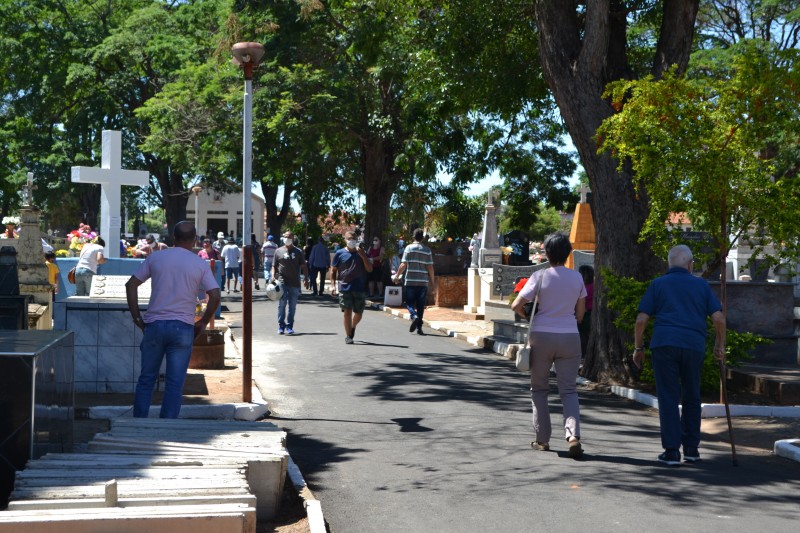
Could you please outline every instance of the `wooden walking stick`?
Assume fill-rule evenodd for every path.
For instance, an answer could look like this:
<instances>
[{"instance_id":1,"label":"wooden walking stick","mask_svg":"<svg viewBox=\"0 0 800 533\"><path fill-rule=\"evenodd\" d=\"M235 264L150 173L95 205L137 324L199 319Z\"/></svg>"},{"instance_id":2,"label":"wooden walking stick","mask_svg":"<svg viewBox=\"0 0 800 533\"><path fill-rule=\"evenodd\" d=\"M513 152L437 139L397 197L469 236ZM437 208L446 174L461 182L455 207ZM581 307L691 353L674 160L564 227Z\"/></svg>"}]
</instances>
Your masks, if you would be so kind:
<instances>
[{"instance_id":1,"label":"wooden walking stick","mask_svg":"<svg viewBox=\"0 0 800 533\"><path fill-rule=\"evenodd\" d=\"M726 388L726 378L725 363L724 359L718 360L720 379L720 386L721 396L725 406L730 441L732 453L732 462L733 466L738 466L735 447L729 403L728 402Z\"/></svg>"}]
</instances>

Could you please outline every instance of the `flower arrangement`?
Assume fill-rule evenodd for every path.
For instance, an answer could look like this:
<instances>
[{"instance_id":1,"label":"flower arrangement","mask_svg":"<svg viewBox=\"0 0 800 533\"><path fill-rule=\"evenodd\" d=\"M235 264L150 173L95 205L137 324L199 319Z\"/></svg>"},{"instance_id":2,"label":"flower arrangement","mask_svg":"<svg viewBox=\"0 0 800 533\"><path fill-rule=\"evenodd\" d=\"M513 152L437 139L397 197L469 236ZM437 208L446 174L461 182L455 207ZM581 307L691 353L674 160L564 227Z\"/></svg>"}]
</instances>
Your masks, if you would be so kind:
<instances>
[{"instance_id":1,"label":"flower arrangement","mask_svg":"<svg viewBox=\"0 0 800 533\"><path fill-rule=\"evenodd\" d=\"M69 243L69 249L77 252L80 251L85 243L94 241L98 237L97 233L93 231L89 225L80 223L78 229L71 231L67 236Z\"/></svg>"},{"instance_id":2,"label":"flower arrangement","mask_svg":"<svg viewBox=\"0 0 800 533\"><path fill-rule=\"evenodd\" d=\"M2 223L7 227L0 236L0 238L8 239L19 238L15 228L19 225L20 221L19 217L13 216L7 216L2 219Z\"/></svg>"}]
</instances>

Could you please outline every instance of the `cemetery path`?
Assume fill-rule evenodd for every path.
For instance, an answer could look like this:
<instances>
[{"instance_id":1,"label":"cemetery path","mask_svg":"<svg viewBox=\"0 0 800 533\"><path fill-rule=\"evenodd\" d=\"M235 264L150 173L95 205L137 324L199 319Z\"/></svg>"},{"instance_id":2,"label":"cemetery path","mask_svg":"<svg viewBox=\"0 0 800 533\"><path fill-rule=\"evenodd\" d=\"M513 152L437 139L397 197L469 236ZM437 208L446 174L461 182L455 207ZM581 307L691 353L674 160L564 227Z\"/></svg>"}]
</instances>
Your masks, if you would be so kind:
<instances>
[{"instance_id":1,"label":"cemetery path","mask_svg":"<svg viewBox=\"0 0 800 533\"><path fill-rule=\"evenodd\" d=\"M288 448L322 506L332 531L516 531L545 530L686 531L724 527L727 531L787 531L795 529L800 465L746 446L737 447L740 467L731 467L729 445L710 436L701 449L702 463L670 469L654 462L659 450L658 420L654 411L611 394L581 389L582 431L586 454L582 461L569 460L564 443L552 440L552 452L531 451L530 407L527 377L515 371L511 362L435 331L423 336L408 333L408 322L380 312L366 311L353 345L345 345L340 313L334 299L303 296L297 310L296 335L289 337L276 334L276 304L257 294L253 309L253 375L272 412L271 420L289 432ZM560 417L560 405L556 394L550 395L555 425ZM241 303L223 297L229 311L237 311Z\"/></svg>"}]
</instances>

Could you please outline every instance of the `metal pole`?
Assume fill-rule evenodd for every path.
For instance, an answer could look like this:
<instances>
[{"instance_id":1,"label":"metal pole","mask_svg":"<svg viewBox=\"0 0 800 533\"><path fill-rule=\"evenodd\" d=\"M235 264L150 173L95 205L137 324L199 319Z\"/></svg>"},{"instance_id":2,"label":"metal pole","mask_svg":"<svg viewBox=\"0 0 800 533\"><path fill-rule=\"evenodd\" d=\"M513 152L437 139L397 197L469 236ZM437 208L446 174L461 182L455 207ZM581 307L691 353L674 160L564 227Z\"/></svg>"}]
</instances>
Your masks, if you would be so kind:
<instances>
[{"instance_id":1,"label":"metal pole","mask_svg":"<svg viewBox=\"0 0 800 533\"><path fill-rule=\"evenodd\" d=\"M252 285L251 280L252 270L251 221L250 217L251 205L252 140L252 83L251 76L245 75L243 150L244 155L243 168L243 253L242 272L243 286L242 290L243 300L243 354L242 358L243 370L243 401L249 403L252 399Z\"/></svg>"},{"instance_id":2,"label":"metal pole","mask_svg":"<svg viewBox=\"0 0 800 533\"><path fill-rule=\"evenodd\" d=\"M199 193L195 191L195 227L199 235L199 199L198 201Z\"/></svg>"},{"instance_id":3,"label":"metal pole","mask_svg":"<svg viewBox=\"0 0 800 533\"><path fill-rule=\"evenodd\" d=\"M738 466L738 463L736 454L730 410L726 390L726 383L727 375L724 358L723 360L718 360L718 364L720 376L720 389L725 408L732 455L732 462L733 466Z\"/></svg>"}]
</instances>

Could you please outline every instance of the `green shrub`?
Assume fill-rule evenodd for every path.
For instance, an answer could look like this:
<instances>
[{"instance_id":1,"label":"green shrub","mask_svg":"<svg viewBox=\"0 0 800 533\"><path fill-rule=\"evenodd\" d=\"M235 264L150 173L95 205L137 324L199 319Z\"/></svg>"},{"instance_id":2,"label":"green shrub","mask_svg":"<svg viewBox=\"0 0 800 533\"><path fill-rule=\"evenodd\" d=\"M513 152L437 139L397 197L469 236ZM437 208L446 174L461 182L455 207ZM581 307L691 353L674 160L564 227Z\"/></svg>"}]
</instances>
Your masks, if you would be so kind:
<instances>
[{"instance_id":1,"label":"green shrub","mask_svg":"<svg viewBox=\"0 0 800 533\"><path fill-rule=\"evenodd\" d=\"M632 278L617 276L605 267L602 271L603 281L607 289L609 310L615 313L614 323L616 327L633 335L635 321L638 314L638 305L651 281L638 281ZM738 332L728 329L726 333L726 364L731 367L737 367L751 358L750 352L757 346L771 343L768 339L750 332ZM708 334L706 340L706 352L701 377L701 391L712 392L719 388L719 374L717 362L713 354L715 335L710 317L707 321ZM641 381L647 383L655 383L651 357L646 357L640 376ZM648 323L644 336L645 340L651 338L653 320ZM633 352L633 343L628 348Z\"/></svg>"}]
</instances>

